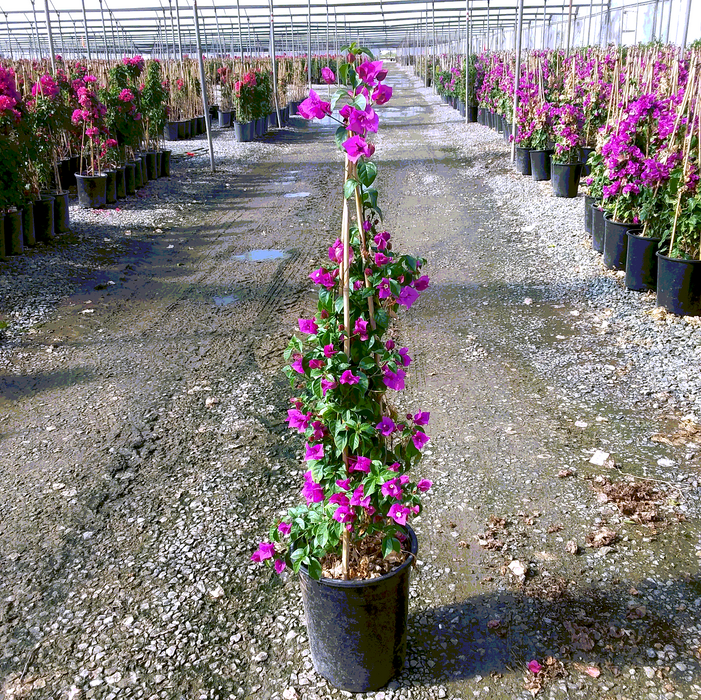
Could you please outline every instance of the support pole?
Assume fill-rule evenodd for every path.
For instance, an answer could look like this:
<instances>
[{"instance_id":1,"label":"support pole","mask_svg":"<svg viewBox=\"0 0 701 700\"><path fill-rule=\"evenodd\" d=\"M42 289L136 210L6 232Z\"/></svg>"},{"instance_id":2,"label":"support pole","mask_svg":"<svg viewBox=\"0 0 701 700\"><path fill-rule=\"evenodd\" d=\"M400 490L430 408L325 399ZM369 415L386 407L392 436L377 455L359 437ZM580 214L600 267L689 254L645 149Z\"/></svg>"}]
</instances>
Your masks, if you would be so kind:
<instances>
[{"instance_id":1,"label":"support pole","mask_svg":"<svg viewBox=\"0 0 701 700\"><path fill-rule=\"evenodd\" d=\"M273 91L278 128L282 127L278 95L277 72L277 66L275 46L274 21L274 0L269 0L270 18L270 46L269 50L271 59L273 78Z\"/></svg>"},{"instance_id":2,"label":"support pole","mask_svg":"<svg viewBox=\"0 0 701 700\"><path fill-rule=\"evenodd\" d=\"M521 62L522 40L523 14L524 0L519 0L518 11L518 17L516 33L516 61L514 79L513 110L512 123L511 161L515 162L515 149L517 130L517 121L516 117L517 111L519 105L518 94L520 84Z\"/></svg>"},{"instance_id":3,"label":"support pole","mask_svg":"<svg viewBox=\"0 0 701 700\"><path fill-rule=\"evenodd\" d=\"M103 9L102 0L99 0L102 25L103 33L103 37L105 56L106 59L109 59L109 55L107 45L107 34L105 22Z\"/></svg>"},{"instance_id":4,"label":"support pole","mask_svg":"<svg viewBox=\"0 0 701 700\"><path fill-rule=\"evenodd\" d=\"M82 4L83 23L84 27L87 57L90 61L92 57L91 54L90 41L88 31L88 27L87 16L85 8L85 0L81 0Z\"/></svg>"},{"instance_id":5,"label":"support pole","mask_svg":"<svg viewBox=\"0 0 701 700\"><path fill-rule=\"evenodd\" d=\"M466 11L465 26L465 59L464 63L465 77L465 123L468 123L469 107L469 103L468 99L469 93L469 75L470 77L469 62L470 53L469 50L469 0L466 0L465 7Z\"/></svg>"},{"instance_id":6,"label":"support pole","mask_svg":"<svg viewBox=\"0 0 701 700\"><path fill-rule=\"evenodd\" d=\"M41 44L39 38L37 17L36 15L35 0L32 0L32 8L34 23L34 27L36 42L36 50L37 54L36 57L39 61L41 58ZM9 31L8 34L9 37Z\"/></svg>"},{"instance_id":7,"label":"support pole","mask_svg":"<svg viewBox=\"0 0 701 700\"><path fill-rule=\"evenodd\" d=\"M566 55L569 56L571 48L571 39L572 17L572 0L569 0L568 20L567 33L567 38Z\"/></svg>"},{"instance_id":8,"label":"support pole","mask_svg":"<svg viewBox=\"0 0 701 700\"><path fill-rule=\"evenodd\" d=\"M683 34L681 44L682 51L686 48L687 44L689 23L690 19L691 4L691 0L687 0L686 3L685 15L683 27Z\"/></svg>"},{"instance_id":9,"label":"support pole","mask_svg":"<svg viewBox=\"0 0 701 700\"><path fill-rule=\"evenodd\" d=\"M433 91L435 95L437 93L435 77L436 53L436 40L435 17L435 2L436 1L432 0L432 36L433 34L432 43L432 59L431 63Z\"/></svg>"},{"instance_id":10,"label":"support pole","mask_svg":"<svg viewBox=\"0 0 701 700\"><path fill-rule=\"evenodd\" d=\"M202 102L204 111L206 129L209 151L211 172L214 173L215 169L210 117L206 86L206 80L204 64L202 56L202 50L200 38L199 25L197 10L197 0L193 0L193 16L195 28L195 32L200 76Z\"/></svg>"},{"instance_id":11,"label":"support pole","mask_svg":"<svg viewBox=\"0 0 701 700\"><path fill-rule=\"evenodd\" d=\"M239 43L239 47L240 57L242 65L243 70L243 65L244 55L242 39L241 17L240 10L240 4L239 0L236 0L237 15L238 25Z\"/></svg>"},{"instance_id":12,"label":"support pole","mask_svg":"<svg viewBox=\"0 0 701 700\"><path fill-rule=\"evenodd\" d=\"M590 0L589 17L588 29L587 40L587 46L591 46L591 32L593 20L593 0Z\"/></svg>"},{"instance_id":13,"label":"support pole","mask_svg":"<svg viewBox=\"0 0 701 700\"><path fill-rule=\"evenodd\" d=\"M308 35L308 49L307 53L308 75L308 88L311 92L312 82L311 55L311 0L308 0L308 21L307 25Z\"/></svg>"},{"instance_id":14,"label":"support pole","mask_svg":"<svg viewBox=\"0 0 701 700\"><path fill-rule=\"evenodd\" d=\"M45 14L47 29L51 64L53 73L57 72L56 71L55 60L55 55L52 31L50 17L48 0L44 0L45 10ZM8 27L8 39L10 38L9 25ZM6 22L7 20L7 14L6 16Z\"/></svg>"},{"instance_id":15,"label":"support pole","mask_svg":"<svg viewBox=\"0 0 701 700\"><path fill-rule=\"evenodd\" d=\"M669 7L668 11L666 28L665 37L665 43L669 43L670 30L672 10L672 4L673 0L669 0Z\"/></svg>"},{"instance_id":16,"label":"support pole","mask_svg":"<svg viewBox=\"0 0 701 700\"><path fill-rule=\"evenodd\" d=\"M176 0L176 17L178 32L178 43L179 59L182 64L182 60L183 61L182 40L181 25L179 9L179 0Z\"/></svg>"}]
</instances>

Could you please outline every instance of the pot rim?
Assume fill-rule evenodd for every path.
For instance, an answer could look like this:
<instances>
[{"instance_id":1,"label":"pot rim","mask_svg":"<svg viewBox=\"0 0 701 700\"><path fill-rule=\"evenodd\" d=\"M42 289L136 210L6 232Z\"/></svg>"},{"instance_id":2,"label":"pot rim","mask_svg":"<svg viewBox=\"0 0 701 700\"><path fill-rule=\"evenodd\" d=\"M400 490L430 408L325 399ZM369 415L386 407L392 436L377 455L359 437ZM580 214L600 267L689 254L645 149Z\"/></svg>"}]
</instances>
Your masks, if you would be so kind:
<instances>
[{"instance_id":1,"label":"pot rim","mask_svg":"<svg viewBox=\"0 0 701 700\"><path fill-rule=\"evenodd\" d=\"M648 241L653 242L655 241L659 243L663 239L647 236L638 235L635 231L626 231L626 235L628 235L634 238Z\"/></svg>"},{"instance_id":2,"label":"pot rim","mask_svg":"<svg viewBox=\"0 0 701 700\"><path fill-rule=\"evenodd\" d=\"M410 541L410 547L409 556L400 566L393 570L382 576L370 579L341 580L322 577L317 582L309 576L307 568L303 565L300 568L300 573L304 573L309 579L321 585L338 588L360 588L369 587L378 584L398 575L411 565L413 560L416 560L416 552L418 552L418 540L414 531L408 523L404 528L406 531Z\"/></svg>"},{"instance_id":3,"label":"pot rim","mask_svg":"<svg viewBox=\"0 0 701 700\"><path fill-rule=\"evenodd\" d=\"M604 212L604 216L605 220L609 221L614 224L622 226L627 226L631 229L635 229L642 230L643 227L642 224L631 224L624 222L614 220L608 212Z\"/></svg>"},{"instance_id":4,"label":"pot rim","mask_svg":"<svg viewBox=\"0 0 701 700\"><path fill-rule=\"evenodd\" d=\"M674 262L677 262L701 265L701 260L695 259L674 258L663 254L658 251L656 255L660 258Z\"/></svg>"}]
</instances>

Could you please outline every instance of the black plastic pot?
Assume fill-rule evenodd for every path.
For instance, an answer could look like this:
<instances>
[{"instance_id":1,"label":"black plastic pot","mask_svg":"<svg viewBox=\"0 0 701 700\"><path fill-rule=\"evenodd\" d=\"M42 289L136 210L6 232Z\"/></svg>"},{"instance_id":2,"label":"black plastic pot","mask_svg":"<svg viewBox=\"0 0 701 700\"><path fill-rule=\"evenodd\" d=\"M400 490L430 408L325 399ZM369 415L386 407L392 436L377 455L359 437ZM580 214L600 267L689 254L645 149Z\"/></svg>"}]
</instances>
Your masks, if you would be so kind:
<instances>
[{"instance_id":1,"label":"black plastic pot","mask_svg":"<svg viewBox=\"0 0 701 700\"><path fill-rule=\"evenodd\" d=\"M640 226L636 224L630 224L615 222L606 215L605 218L605 229L603 255L604 266L608 269L624 270L626 266L627 248L628 239L626 235L628 231L636 232L641 230Z\"/></svg>"},{"instance_id":2,"label":"black plastic pot","mask_svg":"<svg viewBox=\"0 0 701 700\"><path fill-rule=\"evenodd\" d=\"M515 169L521 174L527 176L531 175L530 149L516 146L515 151Z\"/></svg>"},{"instance_id":3,"label":"black plastic pot","mask_svg":"<svg viewBox=\"0 0 701 700\"><path fill-rule=\"evenodd\" d=\"M4 260L6 256L5 253L5 221L4 216L0 216L0 260Z\"/></svg>"},{"instance_id":4,"label":"black plastic pot","mask_svg":"<svg viewBox=\"0 0 701 700\"><path fill-rule=\"evenodd\" d=\"M580 163L574 164L569 164L551 163L551 176L554 196L568 198L573 198L577 196L582 167Z\"/></svg>"},{"instance_id":5,"label":"black plastic pot","mask_svg":"<svg viewBox=\"0 0 701 700\"><path fill-rule=\"evenodd\" d=\"M148 172L148 170L146 154L139 154L137 157L141 164L141 175L142 185L146 185L150 179Z\"/></svg>"},{"instance_id":6,"label":"black plastic pot","mask_svg":"<svg viewBox=\"0 0 701 700\"><path fill-rule=\"evenodd\" d=\"M389 574L378 578L359 581L344 581L328 579L317 581L310 578L303 567L300 572L300 582L313 664L316 671L337 688L352 692L370 692L382 688L403 668L406 648L410 572L419 546L414 532L407 526L412 555L398 568Z\"/></svg>"},{"instance_id":7,"label":"black plastic pot","mask_svg":"<svg viewBox=\"0 0 701 700\"><path fill-rule=\"evenodd\" d=\"M507 121L502 118L503 133L503 137L505 142L509 143L512 132L512 123Z\"/></svg>"},{"instance_id":8,"label":"black plastic pot","mask_svg":"<svg viewBox=\"0 0 701 700\"><path fill-rule=\"evenodd\" d=\"M45 193L49 196L54 198L54 231L56 234L70 232L70 222L69 195L68 191L54 191L56 190Z\"/></svg>"},{"instance_id":9,"label":"black plastic pot","mask_svg":"<svg viewBox=\"0 0 701 700\"><path fill-rule=\"evenodd\" d=\"M205 117L203 114L202 116L198 116L196 119L197 123L197 132L200 134L204 134L206 131Z\"/></svg>"},{"instance_id":10,"label":"black plastic pot","mask_svg":"<svg viewBox=\"0 0 701 700\"><path fill-rule=\"evenodd\" d=\"M125 168L125 187L127 195L134 195L136 191L137 184L136 183L136 169L137 167L135 162L131 161L126 163Z\"/></svg>"},{"instance_id":11,"label":"black plastic pot","mask_svg":"<svg viewBox=\"0 0 701 700\"><path fill-rule=\"evenodd\" d=\"M70 156L70 166L71 174L69 178L69 186L77 186L77 182L76 175L81 172L81 159L79 155L77 156ZM64 187L63 189L68 189L68 187Z\"/></svg>"},{"instance_id":12,"label":"black plastic pot","mask_svg":"<svg viewBox=\"0 0 701 700\"><path fill-rule=\"evenodd\" d=\"M190 124L189 120L182 120L177 122L178 134L178 139L182 139L181 140L190 138Z\"/></svg>"},{"instance_id":13,"label":"black plastic pot","mask_svg":"<svg viewBox=\"0 0 701 700\"><path fill-rule=\"evenodd\" d=\"M550 180L551 176L551 159L550 157L554 151L550 149L543 150L531 150L530 153L532 177L534 181L543 181Z\"/></svg>"},{"instance_id":14,"label":"black plastic pot","mask_svg":"<svg viewBox=\"0 0 701 700\"><path fill-rule=\"evenodd\" d=\"M701 316L701 260L687 260L671 258L658 253L657 305L672 313L684 316Z\"/></svg>"},{"instance_id":15,"label":"black plastic pot","mask_svg":"<svg viewBox=\"0 0 701 700\"><path fill-rule=\"evenodd\" d=\"M117 175L116 170L110 169L105 171L105 174L107 178L106 183L106 203L111 204L116 203L117 199L116 181Z\"/></svg>"},{"instance_id":16,"label":"black plastic pot","mask_svg":"<svg viewBox=\"0 0 701 700\"><path fill-rule=\"evenodd\" d=\"M625 285L629 290L640 291L657 290L657 280L658 266L656 254L660 243L660 239L643 237L628 231L627 236L627 248Z\"/></svg>"},{"instance_id":17,"label":"black plastic pot","mask_svg":"<svg viewBox=\"0 0 701 700\"><path fill-rule=\"evenodd\" d=\"M73 172L71 169L72 165L70 157L59 161L58 165L59 177L60 181L58 188L62 190L68 190L71 184L73 184Z\"/></svg>"},{"instance_id":18,"label":"black plastic pot","mask_svg":"<svg viewBox=\"0 0 701 700\"><path fill-rule=\"evenodd\" d=\"M34 202L34 217L35 237L37 241L47 242L51 240L55 237L55 214L54 212L55 200L51 195L42 194L40 198ZM80 194L80 182L78 193Z\"/></svg>"},{"instance_id":19,"label":"black plastic pot","mask_svg":"<svg viewBox=\"0 0 701 700\"><path fill-rule=\"evenodd\" d=\"M293 116L297 114L297 101L291 100L288 105L289 109L289 116Z\"/></svg>"},{"instance_id":20,"label":"black plastic pot","mask_svg":"<svg viewBox=\"0 0 701 700\"><path fill-rule=\"evenodd\" d=\"M5 214L4 219L4 238L5 256L18 255L22 254L24 250L23 230L22 221L22 215L20 211L12 211Z\"/></svg>"},{"instance_id":21,"label":"black plastic pot","mask_svg":"<svg viewBox=\"0 0 701 700\"><path fill-rule=\"evenodd\" d=\"M231 126L231 111L219 111L218 116L218 123L221 128L227 128Z\"/></svg>"},{"instance_id":22,"label":"black plastic pot","mask_svg":"<svg viewBox=\"0 0 701 700\"><path fill-rule=\"evenodd\" d=\"M591 173L591 166L587 164L587 160L589 156L595 149L590 147L581 147L582 176L583 177L588 177Z\"/></svg>"},{"instance_id":23,"label":"black plastic pot","mask_svg":"<svg viewBox=\"0 0 701 700\"><path fill-rule=\"evenodd\" d=\"M22 215L24 242L25 246L33 246L36 244L36 240L34 222L34 209L32 201L28 201L23 206L21 211Z\"/></svg>"},{"instance_id":24,"label":"black plastic pot","mask_svg":"<svg viewBox=\"0 0 701 700\"><path fill-rule=\"evenodd\" d=\"M156 151L149 151L145 154L146 158L147 172L149 180L155 180L159 177L159 172L157 162L157 156Z\"/></svg>"},{"instance_id":25,"label":"black plastic pot","mask_svg":"<svg viewBox=\"0 0 701 700\"><path fill-rule=\"evenodd\" d=\"M584 228L587 233L592 233L593 219L593 213L591 205L596 201L594 197L585 194L584 201Z\"/></svg>"},{"instance_id":26,"label":"black plastic pot","mask_svg":"<svg viewBox=\"0 0 701 700\"><path fill-rule=\"evenodd\" d=\"M164 136L165 140L170 141L174 141L178 140L178 122L172 122L168 121L164 129Z\"/></svg>"},{"instance_id":27,"label":"black plastic pot","mask_svg":"<svg viewBox=\"0 0 701 700\"><path fill-rule=\"evenodd\" d=\"M252 133L254 122L248 122L246 123L234 122L235 137L238 142L247 142L251 140L252 136Z\"/></svg>"},{"instance_id":28,"label":"black plastic pot","mask_svg":"<svg viewBox=\"0 0 701 700\"><path fill-rule=\"evenodd\" d=\"M195 137L198 133L197 128L198 124L197 119L198 118L194 117L190 119L190 133L191 137Z\"/></svg>"},{"instance_id":29,"label":"black plastic pot","mask_svg":"<svg viewBox=\"0 0 701 700\"><path fill-rule=\"evenodd\" d=\"M591 204L592 218L592 247L595 252L603 253L604 248L605 226L605 211L596 203Z\"/></svg>"},{"instance_id":30,"label":"black plastic pot","mask_svg":"<svg viewBox=\"0 0 701 700\"><path fill-rule=\"evenodd\" d=\"M80 207L85 208L103 208L107 203L106 199L107 177L105 174L86 176L76 174L78 198ZM35 227L37 223L37 206L35 202Z\"/></svg>"},{"instance_id":31,"label":"black plastic pot","mask_svg":"<svg viewBox=\"0 0 701 700\"><path fill-rule=\"evenodd\" d=\"M126 190L126 184L125 180L126 174L126 167L116 167L116 191L117 199L125 199L127 195Z\"/></svg>"},{"instance_id":32,"label":"black plastic pot","mask_svg":"<svg viewBox=\"0 0 701 700\"><path fill-rule=\"evenodd\" d=\"M466 112L466 108L465 103L461 101L463 100L457 99L456 102L456 108L461 116L465 117Z\"/></svg>"},{"instance_id":33,"label":"black plastic pot","mask_svg":"<svg viewBox=\"0 0 701 700\"><path fill-rule=\"evenodd\" d=\"M160 168L160 177L170 177L170 164L171 150L165 150L161 151Z\"/></svg>"},{"instance_id":34,"label":"black plastic pot","mask_svg":"<svg viewBox=\"0 0 701 700\"><path fill-rule=\"evenodd\" d=\"M478 107L477 110L477 121L480 125L484 125L485 123L485 110L482 108Z\"/></svg>"}]
</instances>

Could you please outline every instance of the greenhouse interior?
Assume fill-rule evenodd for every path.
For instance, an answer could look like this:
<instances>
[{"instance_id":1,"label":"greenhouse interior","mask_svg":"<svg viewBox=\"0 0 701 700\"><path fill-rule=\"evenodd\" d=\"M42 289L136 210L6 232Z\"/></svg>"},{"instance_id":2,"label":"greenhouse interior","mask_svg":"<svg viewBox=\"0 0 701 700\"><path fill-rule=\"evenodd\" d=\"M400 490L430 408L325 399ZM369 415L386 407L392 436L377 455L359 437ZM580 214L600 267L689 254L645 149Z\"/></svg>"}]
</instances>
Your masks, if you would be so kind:
<instances>
[{"instance_id":1,"label":"greenhouse interior","mask_svg":"<svg viewBox=\"0 0 701 700\"><path fill-rule=\"evenodd\" d=\"M191 700L531 700L701 700L701 0L288 0L0 0L0 698Z\"/></svg>"}]
</instances>

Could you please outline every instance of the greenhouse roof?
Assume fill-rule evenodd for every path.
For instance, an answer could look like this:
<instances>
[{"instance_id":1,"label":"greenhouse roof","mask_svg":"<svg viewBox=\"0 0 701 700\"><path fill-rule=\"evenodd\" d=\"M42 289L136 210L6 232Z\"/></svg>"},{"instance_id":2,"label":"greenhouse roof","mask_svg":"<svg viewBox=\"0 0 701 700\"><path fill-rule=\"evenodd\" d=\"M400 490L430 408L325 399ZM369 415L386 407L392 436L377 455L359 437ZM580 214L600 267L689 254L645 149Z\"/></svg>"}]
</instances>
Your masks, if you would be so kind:
<instances>
[{"instance_id":1,"label":"greenhouse roof","mask_svg":"<svg viewBox=\"0 0 701 700\"><path fill-rule=\"evenodd\" d=\"M517 16L518 0L381 0L369 3L352 0L274 0L273 9L278 53L306 51L309 34L314 52L331 53L351 39L377 49L438 42L463 36L468 6L472 33L478 35L490 31L513 31ZM48 0L55 51L72 56L86 55L89 45L92 53L103 56L134 52L169 57L181 43L184 53L193 53L194 39L193 2L180 0L80 0ZM579 22L608 13L619 13L619 39L632 30L622 27L635 12L635 41L664 37L663 24L675 15L675 27L684 15L684 4L701 5L691 0L570 0L523 0L523 23ZM201 25L203 49L207 54L245 52L268 52L270 4L260 0L201 0L197 4ZM5 56L47 56L48 36L43 0L0 0L0 49ZM691 25L701 27L700 6L693 9Z\"/></svg>"}]
</instances>

